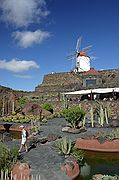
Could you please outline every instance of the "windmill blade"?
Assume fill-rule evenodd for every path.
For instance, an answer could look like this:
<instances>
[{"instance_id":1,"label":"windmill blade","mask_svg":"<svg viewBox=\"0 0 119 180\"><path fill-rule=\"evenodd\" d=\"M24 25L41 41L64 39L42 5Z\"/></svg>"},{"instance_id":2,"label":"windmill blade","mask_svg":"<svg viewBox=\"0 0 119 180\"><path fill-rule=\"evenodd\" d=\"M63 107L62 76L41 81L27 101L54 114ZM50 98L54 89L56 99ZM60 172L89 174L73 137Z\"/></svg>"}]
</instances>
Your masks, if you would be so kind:
<instances>
[{"instance_id":1,"label":"windmill blade","mask_svg":"<svg viewBox=\"0 0 119 180\"><path fill-rule=\"evenodd\" d=\"M72 54L71 54L67 56L66 55L66 59L70 59L76 57L76 53Z\"/></svg>"},{"instance_id":2,"label":"windmill blade","mask_svg":"<svg viewBox=\"0 0 119 180\"><path fill-rule=\"evenodd\" d=\"M89 56L91 60L96 60L98 58L95 56Z\"/></svg>"},{"instance_id":3,"label":"windmill blade","mask_svg":"<svg viewBox=\"0 0 119 180\"><path fill-rule=\"evenodd\" d=\"M81 50L85 52L92 50L90 49L94 46L92 45L90 45L86 47Z\"/></svg>"},{"instance_id":4,"label":"windmill blade","mask_svg":"<svg viewBox=\"0 0 119 180\"><path fill-rule=\"evenodd\" d=\"M76 52L80 52L79 51L81 44L82 37L79 37L77 41L76 48Z\"/></svg>"},{"instance_id":5,"label":"windmill blade","mask_svg":"<svg viewBox=\"0 0 119 180\"><path fill-rule=\"evenodd\" d=\"M72 56L72 57L67 58L67 60L71 60L76 59L76 56Z\"/></svg>"}]
</instances>

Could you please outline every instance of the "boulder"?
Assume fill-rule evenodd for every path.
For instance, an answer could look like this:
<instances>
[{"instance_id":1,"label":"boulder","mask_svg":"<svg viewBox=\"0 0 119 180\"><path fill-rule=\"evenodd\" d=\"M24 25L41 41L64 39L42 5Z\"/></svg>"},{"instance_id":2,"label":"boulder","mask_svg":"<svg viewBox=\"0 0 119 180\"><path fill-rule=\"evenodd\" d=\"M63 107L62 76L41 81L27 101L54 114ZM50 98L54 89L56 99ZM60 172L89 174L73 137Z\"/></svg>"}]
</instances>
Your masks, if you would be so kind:
<instances>
[{"instance_id":1,"label":"boulder","mask_svg":"<svg viewBox=\"0 0 119 180\"><path fill-rule=\"evenodd\" d=\"M53 134L48 134L47 138L48 142L54 141L62 137L58 135L51 133Z\"/></svg>"},{"instance_id":2,"label":"boulder","mask_svg":"<svg viewBox=\"0 0 119 180\"><path fill-rule=\"evenodd\" d=\"M110 124L111 127L119 127L119 120L112 120Z\"/></svg>"},{"instance_id":3,"label":"boulder","mask_svg":"<svg viewBox=\"0 0 119 180\"><path fill-rule=\"evenodd\" d=\"M69 132L67 131L71 128L69 127L63 127L62 130L62 132Z\"/></svg>"}]
</instances>

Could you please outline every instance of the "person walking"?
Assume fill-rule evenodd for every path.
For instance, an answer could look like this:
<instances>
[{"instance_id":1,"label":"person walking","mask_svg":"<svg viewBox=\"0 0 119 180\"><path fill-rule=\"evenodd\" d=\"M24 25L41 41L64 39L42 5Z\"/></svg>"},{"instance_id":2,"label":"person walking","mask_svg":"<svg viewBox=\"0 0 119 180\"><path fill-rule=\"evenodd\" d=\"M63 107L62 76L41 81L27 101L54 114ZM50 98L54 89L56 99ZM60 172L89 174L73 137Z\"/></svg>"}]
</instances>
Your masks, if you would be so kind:
<instances>
[{"instance_id":1,"label":"person walking","mask_svg":"<svg viewBox=\"0 0 119 180\"><path fill-rule=\"evenodd\" d=\"M28 152L27 143L26 145L27 141L27 132L24 125L21 125L20 128L22 128L22 133L21 137L22 135L21 143L19 151L20 153L24 147L27 153Z\"/></svg>"}]
</instances>

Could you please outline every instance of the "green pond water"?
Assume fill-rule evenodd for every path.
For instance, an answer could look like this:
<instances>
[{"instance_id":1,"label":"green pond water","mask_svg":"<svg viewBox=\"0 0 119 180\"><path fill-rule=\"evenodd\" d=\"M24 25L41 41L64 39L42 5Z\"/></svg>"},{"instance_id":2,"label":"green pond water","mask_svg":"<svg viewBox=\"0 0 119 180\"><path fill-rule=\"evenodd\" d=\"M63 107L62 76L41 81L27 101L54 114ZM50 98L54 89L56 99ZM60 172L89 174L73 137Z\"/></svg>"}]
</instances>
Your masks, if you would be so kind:
<instances>
[{"instance_id":1,"label":"green pond water","mask_svg":"<svg viewBox=\"0 0 119 180\"><path fill-rule=\"evenodd\" d=\"M110 175L119 175L119 153L105 153L90 151L85 151L85 159L86 161L85 166L82 167L81 170L80 180L91 180L93 175L97 174Z\"/></svg>"}]
</instances>

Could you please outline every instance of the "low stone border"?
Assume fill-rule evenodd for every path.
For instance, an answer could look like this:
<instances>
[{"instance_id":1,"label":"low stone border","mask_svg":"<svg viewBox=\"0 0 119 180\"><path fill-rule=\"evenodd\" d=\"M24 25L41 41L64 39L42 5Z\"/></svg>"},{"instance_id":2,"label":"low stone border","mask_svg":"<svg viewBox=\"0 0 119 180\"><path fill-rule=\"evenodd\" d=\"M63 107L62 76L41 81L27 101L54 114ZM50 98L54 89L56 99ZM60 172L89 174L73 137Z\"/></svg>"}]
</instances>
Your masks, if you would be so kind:
<instances>
[{"instance_id":1,"label":"low stone border","mask_svg":"<svg viewBox=\"0 0 119 180\"><path fill-rule=\"evenodd\" d=\"M77 178L78 178L78 177L80 174L80 168L75 158L71 156L69 156L61 166L61 170L71 179L69 180L73 180Z\"/></svg>"},{"instance_id":2,"label":"low stone border","mask_svg":"<svg viewBox=\"0 0 119 180\"><path fill-rule=\"evenodd\" d=\"M101 144L99 142L97 139L86 139L78 138L75 143L75 146L79 149L85 150L89 150L103 152L119 152L119 139L114 140L110 141L107 141Z\"/></svg>"},{"instance_id":3,"label":"low stone border","mask_svg":"<svg viewBox=\"0 0 119 180\"><path fill-rule=\"evenodd\" d=\"M11 125L9 128L9 131L21 132L22 129L20 128L20 124L18 125L17 123L16 125L11 123ZM5 130L5 125L8 125L9 127L10 124L6 124L8 123L0 125L0 131L5 131L6 129ZM26 129L28 132L28 134L31 134L31 125L26 125Z\"/></svg>"}]
</instances>

